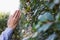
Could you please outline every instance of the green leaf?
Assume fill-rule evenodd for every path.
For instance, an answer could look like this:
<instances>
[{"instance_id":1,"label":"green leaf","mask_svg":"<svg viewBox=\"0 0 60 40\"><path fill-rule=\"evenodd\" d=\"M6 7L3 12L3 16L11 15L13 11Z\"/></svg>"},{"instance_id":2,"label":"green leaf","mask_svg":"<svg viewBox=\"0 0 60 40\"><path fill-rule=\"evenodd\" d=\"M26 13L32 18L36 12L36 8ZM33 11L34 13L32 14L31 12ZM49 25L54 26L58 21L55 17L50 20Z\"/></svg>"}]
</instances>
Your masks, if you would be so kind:
<instances>
[{"instance_id":1,"label":"green leaf","mask_svg":"<svg viewBox=\"0 0 60 40\"><path fill-rule=\"evenodd\" d=\"M56 22L60 22L60 14L59 12L56 16Z\"/></svg>"},{"instance_id":2,"label":"green leaf","mask_svg":"<svg viewBox=\"0 0 60 40\"><path fill-rule=\"evenodd\" d=\"M54 3L57 4L59 3L59 0L54 0Z\"/></svg>"},{"instance_id":3,"label":"green leaf","mask_svg":"<svg viewBox=\"0 0 60 40\"><path fill-rule=\"evenodd\" d=\"M42 23L38 21L37 25L35 27L37 30L42 24Z\"/></svg>"},{"instance_id":4,"label":"green leaf","mask_svg":"<svg viewBox=\"0 0 60 40\"><path fill-rule=\"evenodd\" d=\"M39 32L35 32L32 36L32 38L33 38L37 37L38 33Z\"/></svg>"},{"instance_id":5,"label":"green leaf","mask_svg":"<svg viewBox=\"0 0 60 40\"><path fill-rule=\"evenodd\" d=\"M48 19L46 20L53 21L54 19L53 15L49 12L45 12L44 16Z\"/></svg>"},{"instance_id":6,"label":"green leaf","mask_svg":"<svg viewBox=\"0 0 60 40\"><path fill-rule=\"evenodd\" d=\"M43 15L39 15L38 17L38 21L39 20L42 22L46 22L47 20L47 18Z\"/></svg>"},{"instance_id":7,"label":"green leaf","mask_svg":"<svg viewBox=\"0 0 60 40\"><path fill-rule=\"evenodd\" d=\"M60 22L56 23L55 25L58 31L59 29L60 31Z\"/></svg>"},{"instance_id":8,"label":"green leaf","mask_svg":"<svg viewBox=\"0 0 60 40\"><path fill-rule=\"evenodd\" d=\"M50 8L48 9L53 9L55 5L54 3L50 3L48 7Z\"/></svg>"},{"instance_id":9,"label":"green leaf","mask_svg":"<svg viewBox=\"0 0 60 40\"><path fill-rule=\"evenodd\" d=\"M54 33L50 35L46 40L56 40L54 39L58 36Z\"/></svg>"},{"instance_id":10,"label":"green leaf","mask_svg":"<svg viewBox=\"0 0 60 40\"><path fill-rule=\"evenodd\" d=\"M43 32L41 31L45 32L46 31L51 27L52 23L46 23L48 24L43 24L38 30L38 32Z\"/></svg>"},{"instance_id":11,"label":"green leaf","mask_svg":"<svg viewBox=\"0 0 60 40\"><path fill-rule=\"evenodd\" d=\"M53 15L49 12L45 12L43 15L39 15L38 17L38 21L39 20L42 22L46 22L47 20L51 21L55 20L54 19Z\"/></svg>"}]
</instances>

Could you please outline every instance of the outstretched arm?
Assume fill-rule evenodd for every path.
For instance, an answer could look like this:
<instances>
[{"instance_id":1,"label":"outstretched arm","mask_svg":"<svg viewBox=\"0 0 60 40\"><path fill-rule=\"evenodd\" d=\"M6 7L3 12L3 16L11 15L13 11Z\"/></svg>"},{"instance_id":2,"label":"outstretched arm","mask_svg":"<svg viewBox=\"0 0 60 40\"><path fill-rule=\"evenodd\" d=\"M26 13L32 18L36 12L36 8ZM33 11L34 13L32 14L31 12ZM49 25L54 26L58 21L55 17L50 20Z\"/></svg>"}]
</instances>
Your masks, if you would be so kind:
<instances>
[{"instance_id":1,"label":"outstretched arm","mask_svg":"<svg viewBox=\"0 0 60 40\"><path fill-rule=\"evenodd\" d=\"M18 10L16 10L14 14L15 15L10 16L7 22L7 26L8 26L5 30L5 32L4 30L0 36L0 40L10 40L12 36L13 31L16 27L18 23L20 16L20 11Z\"/></svg>"}]
</instances>

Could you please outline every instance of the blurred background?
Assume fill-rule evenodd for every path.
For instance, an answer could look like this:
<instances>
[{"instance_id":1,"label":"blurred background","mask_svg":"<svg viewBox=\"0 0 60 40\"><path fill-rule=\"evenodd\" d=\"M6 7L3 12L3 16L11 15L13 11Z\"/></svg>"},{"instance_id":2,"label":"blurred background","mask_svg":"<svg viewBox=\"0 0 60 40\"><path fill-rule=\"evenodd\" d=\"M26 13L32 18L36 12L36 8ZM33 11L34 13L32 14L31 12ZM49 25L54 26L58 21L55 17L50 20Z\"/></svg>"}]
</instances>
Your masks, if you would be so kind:
<instances>
[{"instance_id":1,"label":"blurred background","mask_svg":"<svg viewBox=\"0 0 60 40\"><path fill-rule=\"evenodd\" d=\"M15 10L20 9L21 11L21 17L18 25L17 26L16 30L13 32L13 35L11 40L60 40L60 0L0 0L0 35L2 31L7 27L6 23L7 23L8 16L13 14Z\"/></svg>"}]
</instances>

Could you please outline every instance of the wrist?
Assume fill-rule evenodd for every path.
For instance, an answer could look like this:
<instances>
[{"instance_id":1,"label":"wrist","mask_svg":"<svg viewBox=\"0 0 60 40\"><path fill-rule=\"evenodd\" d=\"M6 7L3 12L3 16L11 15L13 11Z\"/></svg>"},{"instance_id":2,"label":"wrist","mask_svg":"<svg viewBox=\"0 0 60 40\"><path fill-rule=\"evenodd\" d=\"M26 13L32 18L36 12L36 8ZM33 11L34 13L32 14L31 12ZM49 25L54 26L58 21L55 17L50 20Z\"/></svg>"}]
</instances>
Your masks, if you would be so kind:
<instances>
[{"instance_id":1,"label":"wrist","mask_svg":"<svg viewBox=\"0 0 60 40\"><path fill-rule=\"evenodd\" d=\"M16 27L16 25L7 25L9 29L10 28L14 30Z\"/></svg>"},{"instance_id":2,"label":"wrist","mask_svg":"<svg viewBox=\"0 0 60 40\"><path fill-rule=\"evenodd\" d=\"M9 29L14 30L13 26L8 26Z\"/></svg>"}]
</instances>

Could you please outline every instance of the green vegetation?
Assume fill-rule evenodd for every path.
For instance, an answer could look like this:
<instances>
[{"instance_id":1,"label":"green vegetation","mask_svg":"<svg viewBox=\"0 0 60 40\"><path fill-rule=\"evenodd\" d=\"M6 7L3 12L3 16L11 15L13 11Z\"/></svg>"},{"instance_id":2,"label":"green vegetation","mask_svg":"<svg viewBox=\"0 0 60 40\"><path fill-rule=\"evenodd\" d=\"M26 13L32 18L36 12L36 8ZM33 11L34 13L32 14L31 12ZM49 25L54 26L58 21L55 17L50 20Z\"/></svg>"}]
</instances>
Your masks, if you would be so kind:
<instances>
[{"instance_id":1,"label":"green vegetation","mask_svg":"<svg viewBox=\"0 0 60 40\"><path fill-rule=\"evenodd\" d=\"M13 37L12 35L12 40L60 40L60 0L20 0L21 5L20 3L21 17L19 23L17 26L18 26L14 32ZM7 26L6 25L8 16L4 14L2 17L0 13L0 34Z\"/></svg>"},{"instance_id":2,"label":"green vegetation","mask_svg":"<svg viewBox=\"0 0 60 40\"><path fill-rule=\"evenodd\" d=\"M0 33L7 27L6 23L7 25L7 21L8 13L6 16L6 14L1 12L0 15Z\"/></svg>"},{"instance_id":3,"label":"green vegetation","mask_svg":"<svg viewBox=\"0 0 60 40\"><path fill-rule=\"evenodd\" d=\"M23 39L30 40L56 40L54 39L59 40L60 40L60 36L59 38L60 34L60 0L20 0L21 4L20 6L20 10L22 10L22 14L20 22L20 25L22 28L21 27L22 33L21 32Z\"/></svg>"}]
</instances>

